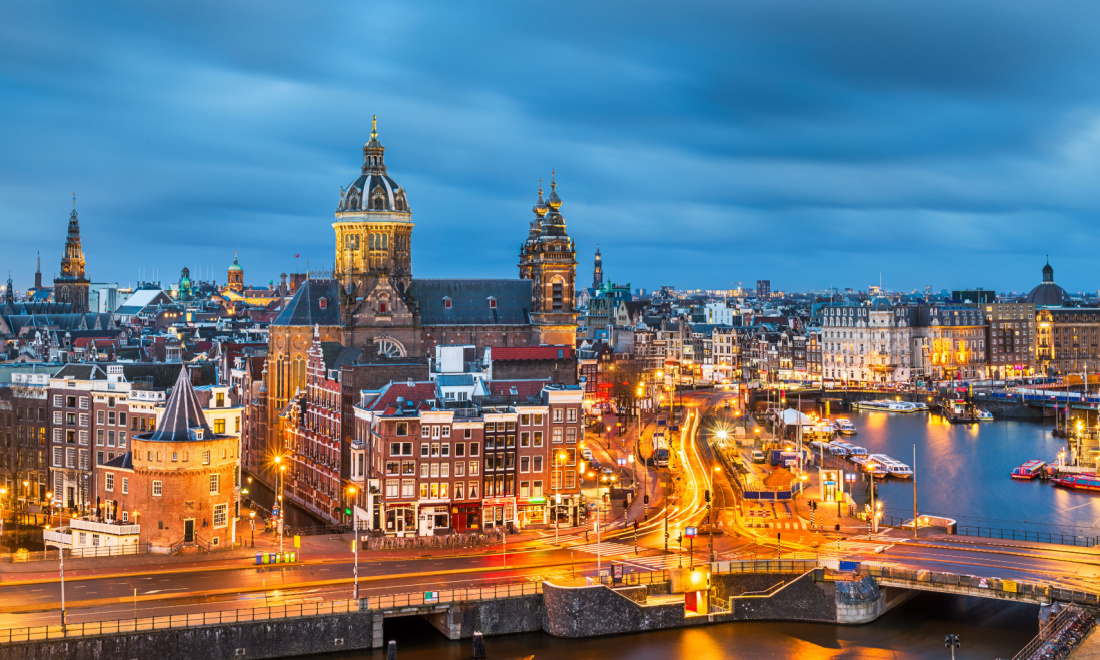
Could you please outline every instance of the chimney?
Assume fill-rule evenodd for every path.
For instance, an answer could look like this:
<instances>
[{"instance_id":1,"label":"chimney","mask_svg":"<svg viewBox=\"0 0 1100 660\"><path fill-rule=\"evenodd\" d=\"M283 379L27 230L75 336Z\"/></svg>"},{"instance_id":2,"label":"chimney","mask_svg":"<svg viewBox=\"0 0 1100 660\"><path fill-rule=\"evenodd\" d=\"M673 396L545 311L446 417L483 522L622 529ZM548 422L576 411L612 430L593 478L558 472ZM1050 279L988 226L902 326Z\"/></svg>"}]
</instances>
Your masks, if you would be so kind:
<instances>
[{"instance_id":1,"label":"chimney","mask_svg":"<svg viewBox=\"0 0 1100 660\"><path fill-rule=\"evenodd\" d=\"M412 377L408 377L407 382L407 386L412 389L415 385L414 379Z\"/></svg>"}]
</instances>

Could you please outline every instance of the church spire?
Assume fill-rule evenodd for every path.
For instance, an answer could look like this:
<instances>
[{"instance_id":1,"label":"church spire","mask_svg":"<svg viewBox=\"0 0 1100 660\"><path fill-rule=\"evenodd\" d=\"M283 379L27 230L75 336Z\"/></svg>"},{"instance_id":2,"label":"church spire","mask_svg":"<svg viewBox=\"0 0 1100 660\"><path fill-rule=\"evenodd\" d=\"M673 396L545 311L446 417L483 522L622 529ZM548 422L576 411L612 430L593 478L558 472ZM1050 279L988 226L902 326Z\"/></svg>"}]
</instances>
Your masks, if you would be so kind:
<instances>
[{"instance_id":1,"label":"church spire","mask_svg":"<svg viewBox=\"0 0 1100 660\"><path fill-rule=\"evenodd\" d=\"M364 158L364 162L361 170L362 174L386 174L386 168L384 162L384 153L385 149L378 140L377 135L377 115L373 115L372 120L372 129L370 139L363 147Z\"/></svg>"},{"instance_id":2,"label":"church spire","mask_svg":"<svg viewBox=\"0 0 1100 660\"><path fill-rule=\"evenodd\" d=\"M602 257L598 244L595 253L593 280L593 289L601 289L603 282L603 278Z\"/></svg>"},{"instance_id":3,"label":"church spire","mask_svg":"<svg viewBox=\"0 0 1100 660\"><path fill-rule=\"evenodd\" d=\"M41 263L40 252L36 254L36 268L34 284L36 292L42 288L42 282Z\"/></svg>"}]
</instances>

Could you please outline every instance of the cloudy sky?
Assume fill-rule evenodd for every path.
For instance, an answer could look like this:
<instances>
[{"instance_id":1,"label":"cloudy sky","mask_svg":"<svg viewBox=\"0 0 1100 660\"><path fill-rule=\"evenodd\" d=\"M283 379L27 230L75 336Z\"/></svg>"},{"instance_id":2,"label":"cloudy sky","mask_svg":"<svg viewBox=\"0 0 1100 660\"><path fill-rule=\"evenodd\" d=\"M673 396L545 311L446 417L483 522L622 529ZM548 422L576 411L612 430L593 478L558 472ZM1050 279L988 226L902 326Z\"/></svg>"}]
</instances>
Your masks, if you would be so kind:
<instances>
[{"instance_id":1,"label":"cloudy sky","mask_svg":"<svg viewBox=\"0 0 1100 660\"><path fill-rule=\"evenodd\" d=\"M332 267L332 215L342 186L354 180L375 113L391 176L408 190L414 217L414 273L419 276L513 277L538 185L556 167L563 213L578 247L580 282L589 281L593 249L600 244L610 278L639 287L717 288L769 277L775 289L884 286L895 290L971 286L1024 291L1036 283L1048 252L1058 281L1071 291L1096 290L1100 200L1100 5L1080 2L779 1L694 2L251 2L9 2L0 26L0 263L10 267L19 289L32 282L35 252L41 251L47 280L58 270L72 192L76 193L92 281L134 282L142 273L175 282L183 265L221 280L237 249L249 283L259 284L307 262Z\"/></svg>"}]
</instances>

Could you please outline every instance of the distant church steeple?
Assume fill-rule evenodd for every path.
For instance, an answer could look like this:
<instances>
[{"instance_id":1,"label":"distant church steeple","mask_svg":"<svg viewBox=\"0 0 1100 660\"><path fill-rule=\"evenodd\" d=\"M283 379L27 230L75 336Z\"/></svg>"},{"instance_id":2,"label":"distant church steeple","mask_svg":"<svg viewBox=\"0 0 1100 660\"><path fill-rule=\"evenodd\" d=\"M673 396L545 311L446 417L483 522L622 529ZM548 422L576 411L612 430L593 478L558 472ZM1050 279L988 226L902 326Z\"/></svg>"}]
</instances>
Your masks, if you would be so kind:
<instances>
[{"instance_id":1,"label":"distant church steeple","mask_svg":"<svg viewBox=\"0 0 1100 660\"><path fill-rule=\"evenodd\" d=\"M80 230L77 212L75 207L76 197L74 192L73 197L73 208L69 217L68 230L65 248L61 264L61 275L54 280L55 299L59 302L70 303L72 312L87 313L90 282L85 276L85 260L81 244Z\"/></svg>"},{"instance_id":2,"label":"distant church steeple","mask_svg":"<svg viewBox=\"0 0 1100 660\"><path fill-rule=\"evenodd\" d=\"M601 289L603 282L603 273L601 252L598 245L597 245L594 264L593 285L592 285L594 289Z\"/></svg>"},{"instance_id":3,"label":"distant church steeple","mask_svg":"<svg viewBox=\"0 0 1100 660\"><path fill-rule=\"evenodd\" d=\"M36 292L42 289L42 283L41 262L40 253L37 253L36 260L36 269L34 283L35 288Z\"/></svg>"}]
</instances>

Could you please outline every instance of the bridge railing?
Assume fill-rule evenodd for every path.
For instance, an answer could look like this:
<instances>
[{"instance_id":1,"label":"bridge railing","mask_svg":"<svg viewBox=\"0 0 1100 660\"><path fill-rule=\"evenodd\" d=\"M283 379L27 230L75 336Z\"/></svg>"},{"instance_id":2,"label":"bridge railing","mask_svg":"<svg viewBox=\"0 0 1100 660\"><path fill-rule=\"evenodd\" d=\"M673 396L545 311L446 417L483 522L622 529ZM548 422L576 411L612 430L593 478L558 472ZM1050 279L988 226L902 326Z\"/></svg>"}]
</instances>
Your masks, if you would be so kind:
<instances>
[{"instance_id":1,"label":"bridge railing","mask_svg":"<svg viewBox=\"0 0 1100 660\"><path fill-rule=\"evenodd\" d=\"M822 566L816 559L804 559L802 560L761 560L727 561L714 562L710 565L712 572L716 574L749 573L783 573L800 574Z\"/></svg>"},{"instance_id":2,"label":"bridge railing","mask_svg":"<svg viewBox=\"0 0 1100 660\"><path fill-rule=\"evenodd\" d=\"M956 535L995 539L1054 544L1091 548L1100 546L1100 536L1092 536L1071 534L1055 531L1029 530L1022 530L983 526L977 526L957 524ZM911 527L912 517L883 516L882 524L891 527Z\"/></svg>"},{"instance_id":3,"label":"bridge railing","mask_svg":"<svg viewBox=\"0 0 1100 660\"><path fill-rule=\"evenodd\" d=\"M536 582L513 583L474 588L450 589L375 596L364 599L366 603L364 609L379 610L407 607L415 607L506 598L542 594L542 581Z\"/></svg>"},{"instance_id":4,"label":"bridge railing","mask_svg":"<svg viewBox=\"0 0 1100 660\"><path fill-rule=\"evenodd\" d=\"M858 572L877 578L906 582L913 588L921 589L924 584L950 591L952 587L960 589L975 589L988 590L992 596L1002 598L1036 598L1051 602L1055 601L1096 607L1100 606L1100 593L1080 591L1053 586L992 577L985 577L936 572L918 569L908 569L865 564L861 564Z\"/></svg>"}]
</instances>

